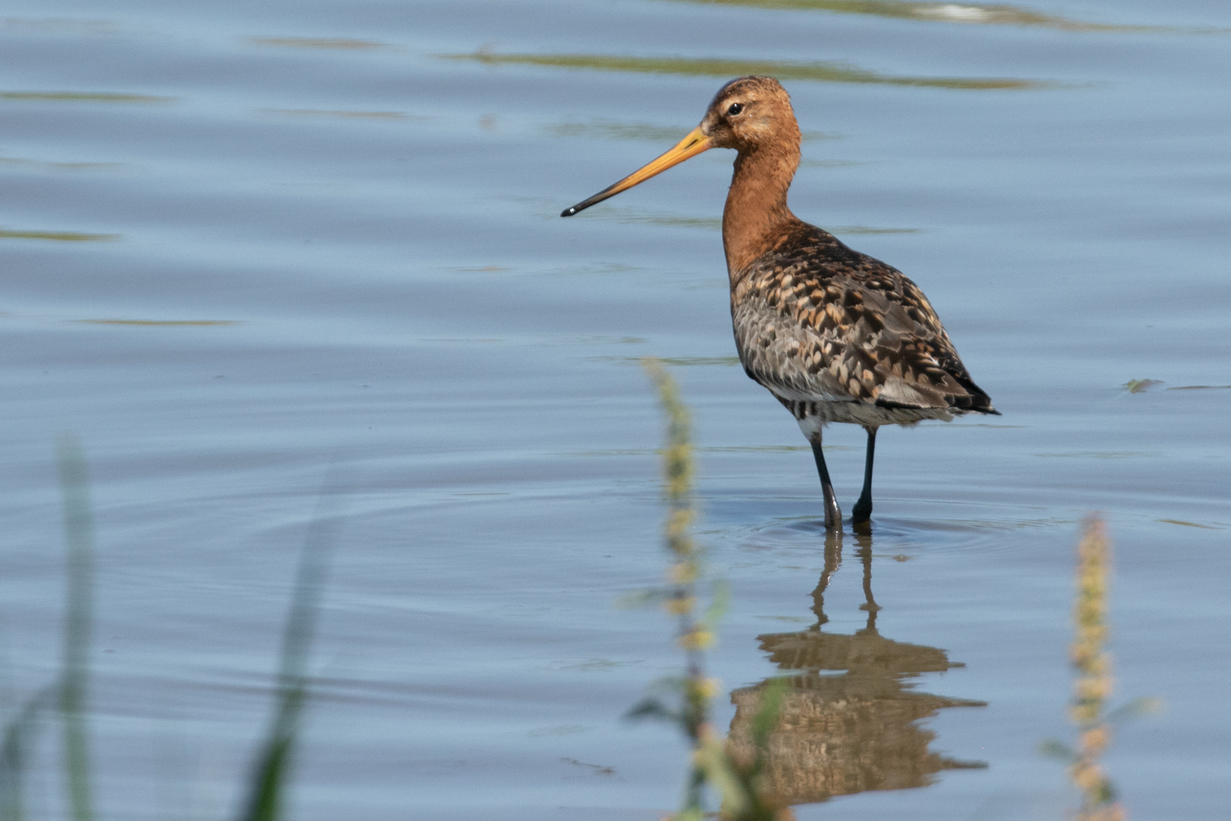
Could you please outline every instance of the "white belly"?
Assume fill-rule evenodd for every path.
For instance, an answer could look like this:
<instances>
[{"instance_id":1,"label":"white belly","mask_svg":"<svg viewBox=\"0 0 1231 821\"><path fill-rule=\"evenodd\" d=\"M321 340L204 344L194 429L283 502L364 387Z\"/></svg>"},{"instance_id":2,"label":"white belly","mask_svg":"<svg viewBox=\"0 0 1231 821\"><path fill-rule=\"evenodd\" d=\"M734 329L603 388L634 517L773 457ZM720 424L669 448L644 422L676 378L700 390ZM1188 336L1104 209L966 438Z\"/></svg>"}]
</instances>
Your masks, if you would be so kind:
<instances>
[{"instance_id":1,"label":"white belly","mask_svg":"<svg viewBox=\"0 0 1231 821\"><path fill-rule=\"evenodd\" d=\"M908 408L889 408L856 401L836 402L822 402L808 403L802 408L804 415L800 415L795 408L791 408L804 435L811 441L818 437L824 425L832 422L855 424L867 427L877 427L890 424L910 426L927 419L951 421L954 415L950 410L935 408L922 409Z\"/></svg>"}]
</instances>

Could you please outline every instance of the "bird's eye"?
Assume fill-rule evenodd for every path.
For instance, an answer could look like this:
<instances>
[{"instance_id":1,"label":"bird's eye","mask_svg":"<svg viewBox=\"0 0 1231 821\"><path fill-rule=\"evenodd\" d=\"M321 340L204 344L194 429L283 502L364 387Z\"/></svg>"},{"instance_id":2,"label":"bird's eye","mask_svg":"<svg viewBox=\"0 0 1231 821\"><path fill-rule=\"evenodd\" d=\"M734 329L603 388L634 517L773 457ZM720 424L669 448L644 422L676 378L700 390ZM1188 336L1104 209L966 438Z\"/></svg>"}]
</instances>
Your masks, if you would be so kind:
<instances>
[{"instance_id":1,"label":"bird's eye","mask_svg":"<svg viewBox=\"0 0 1231 821\"><path fill-rule=\"evenodd\" d=\"M737 115L743 110L743 105L737 102L730 105L727 113L732 116Z\"/></svg>"}]
</instances>

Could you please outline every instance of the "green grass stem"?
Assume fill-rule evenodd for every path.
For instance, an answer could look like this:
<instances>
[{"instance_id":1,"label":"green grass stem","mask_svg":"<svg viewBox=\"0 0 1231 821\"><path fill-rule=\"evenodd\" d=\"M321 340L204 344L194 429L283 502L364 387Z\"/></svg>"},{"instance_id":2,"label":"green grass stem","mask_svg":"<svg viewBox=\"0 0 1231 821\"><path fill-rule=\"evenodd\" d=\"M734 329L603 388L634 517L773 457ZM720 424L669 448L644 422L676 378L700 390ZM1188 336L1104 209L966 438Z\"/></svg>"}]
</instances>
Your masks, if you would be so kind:
<instances>
[{"instance_id":1,"label":"green grass stem","mask_svg":"<svg viewBox=\"0 0 1231 821\"><path fill-rule=\"evenodd\" d=\"M0 744L0 821L24 821L23 781L28 749L33 739L36 723L41 713L54 703L58 694L53 686L37 693L28 700L4 728L3 740Z\"/></svg>"},{"instance_id":2,"label":"green grass stem","mask_svg":"<svg viewBox=\"0 0 1231 821\"><path fill-rule=\"evenodd\" d=\"M86 722L89 657L93 608L93 577L94 561L93 526L85 461L80 442L75 436L63 435L58 442L58 466L63 495L65 529L67 546L67 610L64 635L63 671L60 686L60 705L63 723L64 763L68 797L74 821L89 821L93 816L90 776L89 746Z\"/></svg>"},{"instance_id":3,"label":"green grass stem","mask_svg":"<svg viewBox=\"0 0 1231 821\"><path fill-rule=\"evenodd\" d=\"M284 816L287 789L303 712L308 693L307 667L319 617L320 604L329 563L342 518L340 497L333 491L332 474L321 496L302 551L290 610L284 630L277 684L277 700L273 717L252 770L247 798L238 817L240 821L276 821Z\"/></svg>"}]
</instances>

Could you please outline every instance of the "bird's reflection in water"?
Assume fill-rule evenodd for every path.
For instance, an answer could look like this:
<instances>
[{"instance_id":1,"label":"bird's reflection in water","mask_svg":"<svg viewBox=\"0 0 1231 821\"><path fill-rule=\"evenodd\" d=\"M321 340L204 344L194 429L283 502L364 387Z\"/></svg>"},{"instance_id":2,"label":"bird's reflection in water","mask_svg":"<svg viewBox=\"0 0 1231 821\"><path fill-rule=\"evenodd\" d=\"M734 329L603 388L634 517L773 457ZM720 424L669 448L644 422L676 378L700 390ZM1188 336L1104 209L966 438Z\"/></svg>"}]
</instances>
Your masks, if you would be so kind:
<instances>
[{"instance_id":1,"label":"bird's reflection in water","mask_svg":"<svg viewBox=\"0 0 1231 821\"><path fill-rule=\"evenodd\" d=\"M813 596L817 624L803 632L760 635L760 645L780 669L804 672L791 676L780 707L778 725L768 738L761 784L764 796L777 806L809 803L864 791L902 789L929 785L939 770L987 767L986 763L952 760L928 749L936 734L919 726L919 722L946 707L986 707L986 702L948 698L914 691L912 679L924 673L941 672L964 665L950 661L942 649L893 641L880 635L876 628L877 606L871 589L872 535L856 535L862 566L867 626L851 635L821 632L828 620L823 611L823 596L841 561L842 533L832 532L826 536L825 568ZM732 699L737 709L730 728L729 749L735 760L752 761L752 723L771 678L757 685L732 691Z\"/></svg>"}]
</instances>

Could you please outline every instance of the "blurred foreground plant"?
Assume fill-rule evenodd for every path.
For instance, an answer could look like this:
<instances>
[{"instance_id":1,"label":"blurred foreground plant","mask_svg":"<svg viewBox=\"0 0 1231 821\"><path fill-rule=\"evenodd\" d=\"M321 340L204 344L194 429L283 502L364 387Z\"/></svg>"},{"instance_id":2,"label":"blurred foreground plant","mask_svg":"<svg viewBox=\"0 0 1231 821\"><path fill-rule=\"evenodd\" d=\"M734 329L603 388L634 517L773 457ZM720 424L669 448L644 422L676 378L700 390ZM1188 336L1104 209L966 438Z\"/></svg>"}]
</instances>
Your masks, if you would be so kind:
<instances>
[{"instance_id":1,"label":"blurred foreground plant","mask_svg":"<svg viewBox=\"0 0 1231 821\"><path fill-rule=\"evenodd\" d=\"M656 697L644 700L630 711L629 717L658 717L679 725L692 744L692 762L682 811L671 817L676 821L699 821L705 816L705 789L708 784L721 798L720 818L732 821L774 821L793 817L791 810L767 805L758 794L757 781L764 764L766 741L776 722L787 680L781 679L768 689L753 724L753 739L756 753L751 760L736 761L729 755L726 739L710 724L710 700L721 690L721 683L705 674L705 650L713 644L715 626L726 606L726 585L715 583L710 590L708 606L701 612L699 589L706 576L704 549L692 538L691 527L696 517L692 487L694 468L690 413L680 398L676 384L657 360L647 359L642 363L656 387L667 421L667 440L663 455L665 490L668 512L664 529L665 545L671 558L666 587L643 594L643 600L659 601L677 621L677 641L687 658L685 677L670 682L681 697L679 707L673 710Z\"/></svg>"},{"instance_id":2,"label":"blurred foreground plant","mask_svg":"<svg viewBox=\"0 0 1231 821\"><path fill-rule=\"evenodd\" d=\"M274 716L253 766L247 799L239 816L240 821L276 821L284 815L286 786L289 778L303 710L308 694L307 665L316 628L327 568L342 517L339 503L342 497L331 489L334 477L331 471L318 502L317 511L309 527L301 557L289 615L284 630Z\"/></svg>"},{"instance_id":3,"label":"blurred foreground plant","mask_svg":"<svg viewBox=\"0 0 1231 821\"><path fill-rule=\"evenodd\" d=\"M64 516L68 557L67 613L65 626L63 670L60 685L60 703L64 729L65 774L74 821L86 821L93 817L89 771L89 753L86 728L86 695L93 602L93 528L85 459L79 440L65 434L58 443L59 474L64 498Z\"/></svg>"},{"instance_id":4,"label":"blurred foreground plant","mask_svg":"<svg viewBox=\"0 0 1231 821\"><path fill-rule=\"evenodd\" d=\"M62 668L57 682L35 693L6 724L0 749L0 821L20 821L24 818L23 779L27 761L41 714L58 710L63 728L62 742L64 782L73 821L88 821L94 817L93 809L87 724L87 690L93 605L94 535L85 458L79 440L74 436L65 434L57 442L57 464L62 493L67 554L66 571L66 614L64 628Z\"/></svg>"},{"instance_id":5,"label":"blurred foreground plant","mask_svg":"<svg viewBox=\"0 0 1231 821\"><path fill-rule=\"evenodd\" d=\"M1071 651L1071 661L1077 673L1073 703L1069 714L1079 730L1078 749L1070 767L1070 777L1082 792L1082 807L1077 817L1082 821L1124 821L1124 808L1115 800L1114 789L1099 760L1111 739L1111 729L1104 714L1105 703L1114 688L1110 655L1105 647L1107 641L1108 583L1111 549L1104 522L1093 518L1085 521L1083 537L1078 545L1077 592L1074 612L1075 636Z\"/></svg>"},{"instance_id":6,"label":"blurred foreground plant","mask_svg":"<svg viewBox=\"0 0 1231 821\"><path fill-rule=\"evenodd\" d=\"M1104 522L1094 515L1084 521L1082 536L1077 548L1076 595L1073 616L1075 633L1070 655L1076 678L1070 716L1079 729L1076 749L1052 740L1043 745L1044 752L1067 761L1071 780L1081 793L1082 802L1075 821L1124 821L1127 816L1124 807L1117 801L1114 786L1100 762L1102 754L1110 745L1114 724L1126 717L1156 710L1160 704L1157 699L1137 699L1116 710L1107 712L1106 704L1114 688L1110 654L1106 647L1108 636L1108 597L1113 549Z\"/></svg>"},{"instance_id":7,"label":"blurred foreground plant","mask_svg":"<svg viewBox=\"0 0 1231 821\"><path fill-rule=\"evenodd\" d=\"M34 694L4 726L0 740L0 821L24 821L23 789L25 773L41 715L59 710L63 726L63 776L73 821L89 821L94 817L87 726L87 691L93 606L94 533L85 458L78 438L67 435L60 438L57 450L67 546L67 596L62 669L56 682ZM275 716L260 748L248 788L248 799L240 813L240 821L275 821L282 815L291 759L307 694L307 662L314 634L327 565L341 517L337 494L329 492L328 479L304 546L282 647Z\"/></svg>"}]
</instances>

